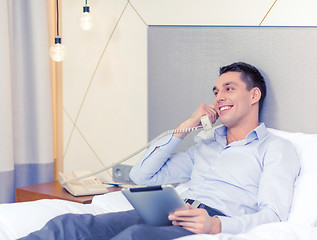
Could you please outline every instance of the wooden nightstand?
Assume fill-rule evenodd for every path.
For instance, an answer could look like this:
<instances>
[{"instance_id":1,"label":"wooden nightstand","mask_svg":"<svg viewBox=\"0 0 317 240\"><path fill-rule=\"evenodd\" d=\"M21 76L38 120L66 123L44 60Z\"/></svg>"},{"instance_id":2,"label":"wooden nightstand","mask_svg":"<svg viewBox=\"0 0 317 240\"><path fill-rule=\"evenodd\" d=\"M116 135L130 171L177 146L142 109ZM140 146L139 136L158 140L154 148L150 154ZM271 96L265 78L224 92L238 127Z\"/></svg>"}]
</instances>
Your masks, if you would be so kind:
<instances>
[{"instance_id":1,"label":"wooden nightstand","mask_svg":"<svg viewBox=\"0 0 317 240\"><path fill-rule=\"evenodd\" d=\"M86 196L76 197L70 194L60 185L58 181L54 181L54 182L45 183L16 188L16 202L22 202L38 200L43 199L60 199L77 202L85 204L90 204L92 201L93 195L89 196ZM110 187L108 188L109 192L120 191L122 187Z\"/></svg>"}]
</instances>

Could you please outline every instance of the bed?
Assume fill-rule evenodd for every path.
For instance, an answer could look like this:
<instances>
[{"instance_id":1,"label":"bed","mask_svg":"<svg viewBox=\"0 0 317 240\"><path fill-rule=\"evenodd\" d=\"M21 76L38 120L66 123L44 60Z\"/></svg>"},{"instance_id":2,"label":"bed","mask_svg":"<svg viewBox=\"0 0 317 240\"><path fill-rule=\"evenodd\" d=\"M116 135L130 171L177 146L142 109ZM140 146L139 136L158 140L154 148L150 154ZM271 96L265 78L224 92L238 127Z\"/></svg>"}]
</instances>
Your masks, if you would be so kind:
<instances>
[{"instance_id":1,"label":"bed","mask_svg":"<svg viewBox=\"0 0 317 240\"><path fill-rule=\"evenodd\" d=\"M261 120L269 127L271 132L287 139L293 143L300 157L302 167L300 175L295 184L293 201L288 221L261 225L246 233L235 235L226 234L210 235L193 235L180 239L208 239L212 240L241 239L260 240L264 239L277 240L317 240L317 127L316 123L317 112L312 110L316 108L316 81L312 78L317 68L316 54L317 44L317 32L315 28L293 28L207 27L201 27L149 26L148 35L149 129L149 139L153 139L162 132L177 126L180 121L184 119L202 102L210 102L210 79L217 79L217 73L213 70L218 68L220 64L228 64L238 60L247 62L261 67L268 86L268 94L263 107ZM15 239L41 228L50 219L58 215L66 213L86 213L97 214L132 209L130 205L119 191L102 195L95 196L91 204L87 205L60 200L42 200L31 202L7 204L0 204L0 239ZM191 141L189 136L179 150L183 150ZM186 184L180 184L176 190L180 192L186 189ZM177 98L174 97L177 88Z\"/></svg>"},{"instance_id":2,"label":"bed","mask_svg":"<svg viewBox=\"0 0 317 240\"><path fill-rule=\"evenodd\" d=\"M293 201L288 221L261 225L246 233L235 235L227 234L207 235L203 234L184 237L179 239L187 240L192 239L208 239L212 240L239 239L261 240L263 239L286 240L313 240L317 239L317 146L317 134L295 133L280 130L270 129L272 133L287 139L293 143L300 158L302 167L300 175L295 184ZM44 226L47 221L56 216L66 213L85 213L98 214L108 212L122 211L132 209L132 207L120 191L106 194L95 196L91 204L83 204L62 200L54 200L45 199L31 202L4 204L0 204L0 239L5 239L10 240L25 236L29 233L37 230ZM176 189L179 192L186 190L186 183L178 185Z\"/></svg>"}]
</instances>

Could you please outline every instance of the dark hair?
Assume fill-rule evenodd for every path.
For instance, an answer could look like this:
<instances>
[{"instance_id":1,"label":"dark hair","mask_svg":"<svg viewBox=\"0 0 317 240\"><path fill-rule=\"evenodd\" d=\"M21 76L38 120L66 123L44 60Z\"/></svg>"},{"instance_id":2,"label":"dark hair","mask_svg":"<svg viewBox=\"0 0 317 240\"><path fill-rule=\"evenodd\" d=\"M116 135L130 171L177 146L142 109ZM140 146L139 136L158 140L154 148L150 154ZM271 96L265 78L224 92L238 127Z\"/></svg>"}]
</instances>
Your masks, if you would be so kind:
<instances>
[{"instance_id":1,"label":"dark hair","mask_svg":"<svg viewBox=\"0 0 317 240\"><path fill-rule=\"evenodd\" d=\"M241 74L241 79L245 82L247 86L247 90L251 90L252 88L257 87L260 89L261 93L261 97L259 101L259 114L261 111L264 99L266 95L266 85L263 77L256 67L253 66L249 64L242 62L236 62L226 66L220 67L219 72L219 76L225 73L230 72L240 72Z\"/></svg>"}]
</instances>

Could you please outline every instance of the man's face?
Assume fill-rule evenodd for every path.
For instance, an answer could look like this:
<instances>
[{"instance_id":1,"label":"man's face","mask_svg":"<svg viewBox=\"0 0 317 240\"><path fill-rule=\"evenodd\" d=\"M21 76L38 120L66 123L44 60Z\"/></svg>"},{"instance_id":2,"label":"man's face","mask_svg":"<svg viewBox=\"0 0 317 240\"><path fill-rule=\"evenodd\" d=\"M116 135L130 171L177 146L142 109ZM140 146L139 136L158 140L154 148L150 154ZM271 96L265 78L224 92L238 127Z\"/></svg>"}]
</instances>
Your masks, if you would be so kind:
<instances>
[{"instance_id":1,"label":"man's face","mask_svg":"<svg viewBox=\"0 0 317 240\"><path fill-rule=\"evenodd\" d=\"M221 75L218 79L213 89L215 95L214 106L219 116L221 122L227 127L232 127L243 126L240 124L244 124L248 123L248 119L251 115L251 107L254 102L252 99L252 89L249 91L245 82L241 78L241 72L228 72Z\"/></svg>"}]
</instances>

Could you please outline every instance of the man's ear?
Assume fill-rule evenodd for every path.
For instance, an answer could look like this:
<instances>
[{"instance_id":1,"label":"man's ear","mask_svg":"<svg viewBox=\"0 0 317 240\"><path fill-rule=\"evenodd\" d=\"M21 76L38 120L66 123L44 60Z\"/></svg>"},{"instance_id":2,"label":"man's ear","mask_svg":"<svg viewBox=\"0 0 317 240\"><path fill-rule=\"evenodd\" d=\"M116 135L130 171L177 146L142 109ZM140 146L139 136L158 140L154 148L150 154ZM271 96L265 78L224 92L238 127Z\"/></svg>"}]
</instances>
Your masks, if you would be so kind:
<instances>
[{"instance_id":1,"label":"man's ear","mask_svg":"<svg viewBox=\"0 0 317 240\"><path fill-rule=\"evenodd\" d=\"M257 87L253 87L255 88L251 89L251 98L252 104L259 102L259 101L261 97L261 92L259 88Z\"/></svg>"}]
</instances>

